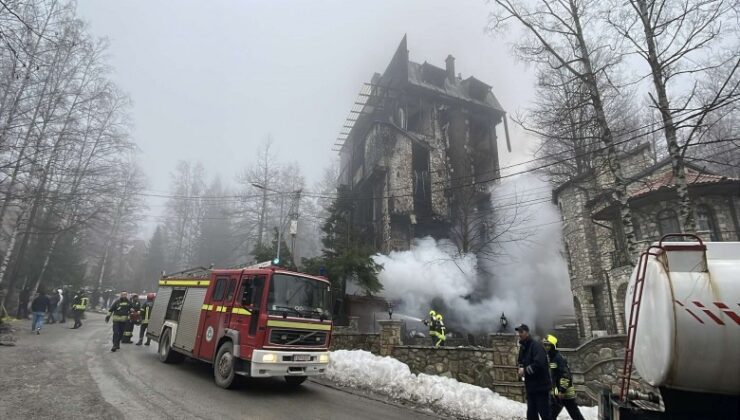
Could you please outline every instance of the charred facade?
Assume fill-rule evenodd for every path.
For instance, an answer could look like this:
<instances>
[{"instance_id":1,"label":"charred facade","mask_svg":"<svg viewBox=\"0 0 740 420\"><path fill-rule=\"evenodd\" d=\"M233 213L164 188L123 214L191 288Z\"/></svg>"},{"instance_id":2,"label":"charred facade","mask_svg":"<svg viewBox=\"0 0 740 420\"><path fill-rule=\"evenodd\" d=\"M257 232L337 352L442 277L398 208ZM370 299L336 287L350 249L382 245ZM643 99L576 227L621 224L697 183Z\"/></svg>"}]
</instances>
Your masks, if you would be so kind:
<instances>
[{"instance_id":1,"label":"charred facade","mask_svg":"<svg viewBox=\"0 0 740 420\"><path fill-rule=\"evenodd\" d=\"M487 228L479 215L491 212L489 186L499 175L496 128L504 119L505 113L488 85L473 77L463 78L455 74L455 59L449 55L444 69L425 62L421 64L410 61L405 36L384 73L375 74L363 90L345 125L345 132L338 145L341 159L340 188L356 203L347 221L361 233L362 240L380 252L409 249L414 238L430 235L435 238L451 238L457 223L476 224L480 226L465 226L465 231L476 230L469 238L452 239L464 250L466 240L481 239Z\"/></svg>"}]
</instances>

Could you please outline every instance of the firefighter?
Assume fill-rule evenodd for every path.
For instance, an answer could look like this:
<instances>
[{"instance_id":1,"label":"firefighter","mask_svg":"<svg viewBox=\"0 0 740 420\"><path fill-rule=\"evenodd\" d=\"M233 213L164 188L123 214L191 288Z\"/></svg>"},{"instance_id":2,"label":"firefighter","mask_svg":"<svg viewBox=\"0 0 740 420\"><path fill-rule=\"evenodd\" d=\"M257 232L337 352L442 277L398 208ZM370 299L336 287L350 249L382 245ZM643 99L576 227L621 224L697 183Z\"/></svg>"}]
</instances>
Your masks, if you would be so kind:
<instances>
[{"instance_id":1,"label":"firefighter","mask_svg":"<svg viewBox=\"0 0 740 420\"><path fill-rule=\"evenodd\" d=\"M429 320L424 320L423 323L429 326L429 333L432 340L435 348L437 348L444 345L446 338L445 332L445 328L442 314L439 313L433 310L429 310Z\"/></svg>"},{"instance_id":2,"label":"firefighter","mask_svg":"<svg viewBox=\"0 0 740 420\"><path fill-rule=\"evenodd\" d=\"M144 335L147 330L154 299L156 295L155 293L148 293L146 302L141 307L139 311L140 316L139 341L135 344L138 346L142 345ZM151 338L148 336L145 345L149 347Z\"/></svg>"},{"instance_id":3,"label":"firefighter","mask_svg":"<svg viewBox=\"0 0 740 420\"><path fill-rule=\"evenodd\" d=\"M110 305L108 314L105 319L106 323L112 319L113 323L113 346L110 352L114 352L120 348L120 344L123 337L127 322L129 321L129 316L132 308L131 303L128 298L127 292L121 292L119 298Z\"/></svg>"},{"instance_id":4,"label":"firefighter","mask_svg":"<svg viewBox=\"0 0 740 420\"><path fill-rule=\"evenodd\" d=\"M129 318L126 324L123 335L122 344L129 344L133 343L133 332L134 326L138 324L139 320L139 314L140 304L139 299L137 294L132 294L130 301L131 309L129 314Z\"/></svg>"},{"instance_id":5,"label":"firefighter","mask_svg":"<svg viewBox=\"0 0 740 420\"><path fill-rule=\"evenodd\" d=\"M557 338L552 335L548 335L543 341L543 346L547 352L552 383L551 399L552 419L556 419L564 407L573 420L583 420L584 418L580 412L575 400L576 393L572 381L572 376L567 361L557 349Z\"/></svg>"},{"instance_id":6,"label":"firefighter","mask_svg":"<svg viewBox=\"0 0 740 420\"><path fill-rule=\"evenodd\" d=\"M84 290L79 290L73 299L72 304L72 308L74 320L74 326L70 329L79 329L82 325L81 319L88 304L88 298L87 298Z\"/></svg>"}]
</instances>

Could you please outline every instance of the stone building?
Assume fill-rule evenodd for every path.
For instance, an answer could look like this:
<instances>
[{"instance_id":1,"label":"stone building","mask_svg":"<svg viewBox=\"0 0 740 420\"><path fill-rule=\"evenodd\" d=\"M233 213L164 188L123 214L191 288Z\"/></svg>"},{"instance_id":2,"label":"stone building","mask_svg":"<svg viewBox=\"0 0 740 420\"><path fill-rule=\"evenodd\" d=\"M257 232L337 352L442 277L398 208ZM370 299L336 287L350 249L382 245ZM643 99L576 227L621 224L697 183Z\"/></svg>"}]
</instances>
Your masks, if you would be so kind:
<instances>
[{"instance_id":1,"label":"stone building","mask_svg":"<svg viewBox=\"0 0 740 420\"><path fill-rule=\"evenodd\" d=\"M455 229L456 221L464 220L466 224L460 238L464 249L465 241L482 236L469 231L484 232L486 226L475 226L476 215L491 211L487 183L497 177L499 169L497 150L496 126L503 121L505 113L488 85L472 76L464 79L455 73L455 59L449 55L444 69L425 62L421 64L410 61L405 36L383 74L376 73L360 94L337 145L340 153L340 189L353 197L356 205L348 217L365 242L381 252L408 249L414 238L430 235L436 238L448 237Z\"/></svg>"},{"instance_id":2,"label":"stone building","mask_svg":"<svg viewBox=\"0 0 740 420\"><path fill-rule=\"evenodd\" d=\"M553 198L560 209L563 222L563 236L579 333L582 340L601 334L624 333L625 294L634 256L627 255L625 239L618 221L618 203L614 202L605 191L613 184L605 172L598 169L574 178L554 189ZM681 232L678 216L678 201L669 159L655 162L649 145L645 144L621 155L624 176L629 180L627 189L639 251L644 250L652 242L669 233ZM720 241L740 241L740 222L737 215L740 210L740 180L711 173L688 162L686 168L689 195L694 205L699 237L705 240Z\"/></svg>"}]
</instances>

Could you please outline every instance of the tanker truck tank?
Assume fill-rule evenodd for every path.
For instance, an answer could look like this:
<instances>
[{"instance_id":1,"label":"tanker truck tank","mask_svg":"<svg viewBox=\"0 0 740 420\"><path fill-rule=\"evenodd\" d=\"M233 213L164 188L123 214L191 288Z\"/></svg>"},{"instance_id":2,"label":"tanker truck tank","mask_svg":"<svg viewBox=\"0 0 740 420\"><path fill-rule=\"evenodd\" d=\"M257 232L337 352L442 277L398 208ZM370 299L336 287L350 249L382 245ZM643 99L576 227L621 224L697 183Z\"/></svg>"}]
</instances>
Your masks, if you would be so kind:
<instances>
[{"instance_id":1,"label":"tanker truck tank","mask_svg":"<svg viewBox=\"0 0 740 420\"><path fill-rule=\"evenodd\" d=\"M622 392L618 401L611 396L613 408L629 406L627 399L633 365L642 380L659 389L663 400L664 412L660 417L627 415L605 416L606 419L655 418L738 418L740 397L740 242L704 242L692 235L669 235L682 237L689 241L669 242L663 240L651 246L641 257L631 276L625 296L625 322L628 334L628 344L622 381Z\"/></svg>"}]
</instances>

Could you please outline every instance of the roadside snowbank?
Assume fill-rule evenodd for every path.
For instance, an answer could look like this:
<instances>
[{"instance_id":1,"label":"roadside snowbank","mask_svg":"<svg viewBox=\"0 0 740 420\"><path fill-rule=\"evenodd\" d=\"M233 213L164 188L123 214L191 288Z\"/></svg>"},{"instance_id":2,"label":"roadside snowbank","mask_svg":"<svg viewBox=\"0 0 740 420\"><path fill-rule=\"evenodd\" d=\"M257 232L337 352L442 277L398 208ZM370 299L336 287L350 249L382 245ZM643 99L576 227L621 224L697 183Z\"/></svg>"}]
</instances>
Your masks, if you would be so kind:
<instances>
[{"instance_id":1,"label":"roadside snowbank","mask_svg":"<svg viewBox=\"0 0 740 420\"><path fill-rule=\"evenodd\" d=\"M412 374L408 366L393 358L377 356L365 351L355 350L338 350L331 353L326 378L344 386L370 390L397 400L407 401L432 409L436 412L443 411L445 415L473 419L522 419L526 417L526 405L500 396L489 389L459 382L454 379L438 376L422 374ZM582 407L581 411L586 419L597 419L598 414L597 408ZM570 419L564 411L558 418L562 419Z\"/></svg>"}]
</instances>

